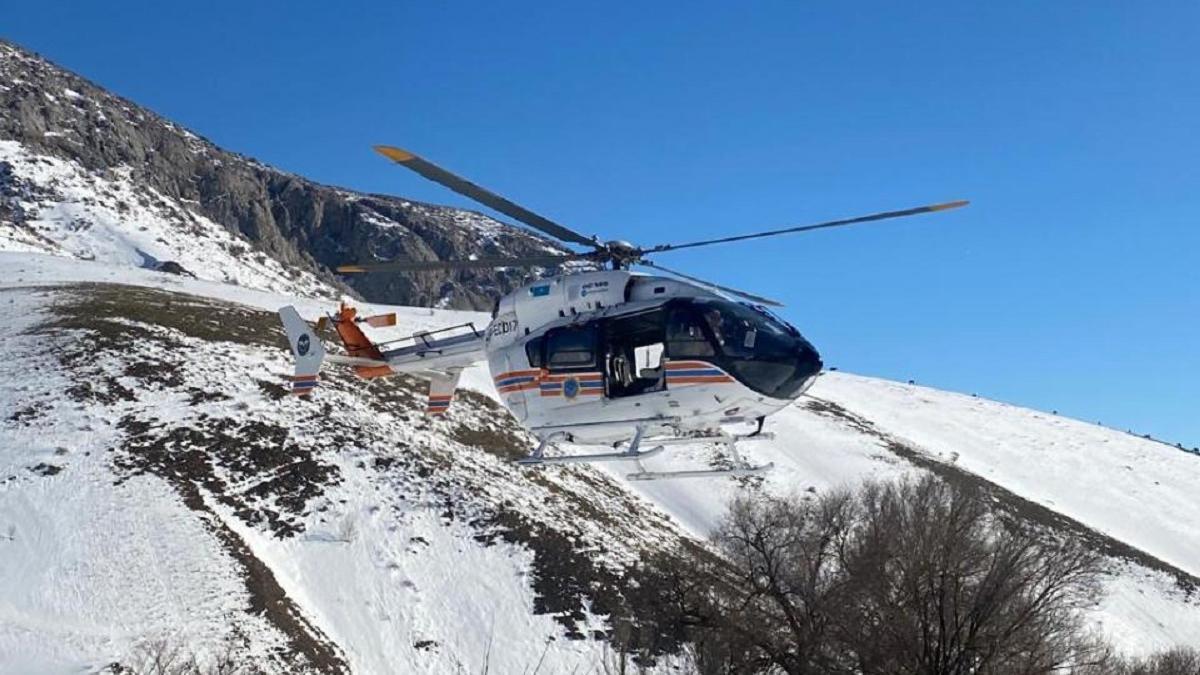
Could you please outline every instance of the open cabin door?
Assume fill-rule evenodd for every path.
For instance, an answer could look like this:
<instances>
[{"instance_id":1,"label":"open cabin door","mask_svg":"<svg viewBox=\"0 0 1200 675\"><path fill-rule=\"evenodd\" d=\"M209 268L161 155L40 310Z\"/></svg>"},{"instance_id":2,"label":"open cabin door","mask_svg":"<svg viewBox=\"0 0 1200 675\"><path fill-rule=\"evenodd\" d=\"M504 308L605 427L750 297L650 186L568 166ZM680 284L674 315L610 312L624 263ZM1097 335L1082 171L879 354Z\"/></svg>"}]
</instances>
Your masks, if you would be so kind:
<instances>
[{"instance_id":1,"label":"open cabin door","mask_svg":"<svg viewBox=\"0 0 1200 675\"><path fill-rule=\"evenodd\" d=\"M664 363L666 356L666 313L661 307L633 314L605 320L601 331L607 389L607 394L611 399L665 390Z\"/></svg>"}]
</instances>

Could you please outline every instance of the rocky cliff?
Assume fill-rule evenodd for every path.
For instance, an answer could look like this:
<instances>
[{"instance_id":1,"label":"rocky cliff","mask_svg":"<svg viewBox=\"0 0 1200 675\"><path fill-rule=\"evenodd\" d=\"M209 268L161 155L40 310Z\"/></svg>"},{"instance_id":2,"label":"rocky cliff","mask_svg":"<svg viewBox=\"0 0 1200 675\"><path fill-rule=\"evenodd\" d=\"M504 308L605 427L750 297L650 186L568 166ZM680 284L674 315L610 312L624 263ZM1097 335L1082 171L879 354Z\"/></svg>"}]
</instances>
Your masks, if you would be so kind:
<instances>
[{"instance_id":1,"label":"rocky cliff","mask_svg":"<svg viewBox=\"0 0 1200 675\"><path fill-rule=\"evenodd\" d=\"M0 155L0 230L9 229L7 239L36 242L35 249L95 258L88 250L55 250L66 237L59 230L87 228L91 224L84 208L76 208L65 225L45 213L64 202L63 194L26 165L50 164L50 158L68 163L87 181L122 181L117 188L105 183L108 192L126 190L155 213L142 218L162 218L182 226L199 219L214 223L242 242L225 243L240 256L268 256L279 268L307 274L372 301L482 309L489 308L494 297L527 279L528 273L520 270L363 276L337 280L331 268L349 261L404 257L425 260L453 257L515 255L562 250L551 242L478 213L325 186L231 152L16 45L0 40L0 141L10 141L9 156ZM19 144L25 164L15 161L11 143ZM178 260L185 269L202 261ZM112 207L122 214L124 205L120 199ZM161 265L157 256L145 256ZM76 200L87 205L88 196Z\"/></svg>"}]
</instances>

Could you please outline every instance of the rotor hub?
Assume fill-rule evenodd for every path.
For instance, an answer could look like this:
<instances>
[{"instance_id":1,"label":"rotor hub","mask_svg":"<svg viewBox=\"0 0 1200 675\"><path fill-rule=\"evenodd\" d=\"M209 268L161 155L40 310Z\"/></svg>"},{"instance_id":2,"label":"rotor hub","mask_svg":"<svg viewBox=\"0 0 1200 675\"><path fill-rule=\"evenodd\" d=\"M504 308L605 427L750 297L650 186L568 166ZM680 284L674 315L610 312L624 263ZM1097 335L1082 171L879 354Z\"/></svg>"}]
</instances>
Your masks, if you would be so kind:
<instances>
[{"instance_id":1,"label":"rotor hub","mask_svg":"<svg viewBox=\"0 0 1200 675\"><path fill-rule=\"evenodd\" d=\"M612 265L614 269L624 269L640 260L644 251L630 242L623 240L612 240L602 244L604 256Z\"/></svg>"}]
</instances>

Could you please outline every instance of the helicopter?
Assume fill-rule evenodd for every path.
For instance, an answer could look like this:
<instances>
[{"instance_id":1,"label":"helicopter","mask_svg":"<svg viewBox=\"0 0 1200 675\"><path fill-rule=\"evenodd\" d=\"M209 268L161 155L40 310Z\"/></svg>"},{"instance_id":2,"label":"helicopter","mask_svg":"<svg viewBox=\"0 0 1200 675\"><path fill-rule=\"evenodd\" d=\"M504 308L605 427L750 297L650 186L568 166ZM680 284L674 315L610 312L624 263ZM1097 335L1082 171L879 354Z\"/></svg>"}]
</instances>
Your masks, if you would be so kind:
<instances>
[{"instance_id":1,"label":"helicopter","mask_svg":"<svg viewBox=\"0 0 1200 675\"><path fill-rule=\"evenodd\" d=\"M560 271L519 287L496 300L490 324L482 329L468 323L385 342L373 342L359 326L395 326L395 314L362 317L346 303L318 321L317 332L332 324L347 354L328 354L316 331L290 306L278 310L296 362L291 393L306 397L316 389L324 362L350 366L362 379L412 373L430 380L426 413L435 417L447 414L463 369L485 359L502 404L539 441L529 455L516 461L522 466L623 461L636 467L626 477L633 480L760 474L773 464L749 464L738 450L739 443L772 438L764 429L765 418L790 405L812 385L824 367L818 351L802 334L770 309L782 304L769 298L701 279L660 265L648 257L673 251L951 210L969 202L954 201L743 235L645 247L621 240L603 241L560 225L404 149L375 145L376 152L409 170L566 244L587 248L578 252L484 259L363 261L337 267L340 274L401 273L490 268L540 268ZM731 461L718 468L650 471L641 462L673 445L713 441L728 450ZM563 454L562 443L602 448L597 453ZM635 272L635 265L658 273ZM726 431L741 426L747 433Z\"/></svg>"}]
</instances>

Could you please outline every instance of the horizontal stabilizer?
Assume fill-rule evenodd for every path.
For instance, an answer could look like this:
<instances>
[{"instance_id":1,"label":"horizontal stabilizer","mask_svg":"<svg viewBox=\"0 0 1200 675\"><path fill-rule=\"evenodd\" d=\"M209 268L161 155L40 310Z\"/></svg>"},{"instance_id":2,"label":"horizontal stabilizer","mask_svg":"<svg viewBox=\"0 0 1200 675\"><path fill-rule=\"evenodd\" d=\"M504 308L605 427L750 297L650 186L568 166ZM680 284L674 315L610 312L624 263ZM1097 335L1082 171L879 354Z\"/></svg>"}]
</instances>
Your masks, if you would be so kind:
<instances>
[{"instance_id":1,"label":"horizontal stabilizer","mask_svg":"<svg viewBox=\"0 0 1200 675\"><path fill-rule=\"evenodd\" d=\"M367 358L347 356L332 354L328 354L325 361L340 365L374 367L384 367L388 366L387 361Z\"/></svg>"},{"instance_id":2,"label":"horizontal stabilizer","mask_svg":"<svg viewBox=\"0 0 1200 675\"><path fill-rule=\"evenodd\" d=\"M395 326L397 323L397 315L394 313L386 313L388 314L375 315L361 319L364 321L370 326L378 328Z\"/></svg>"}]
</instances>

